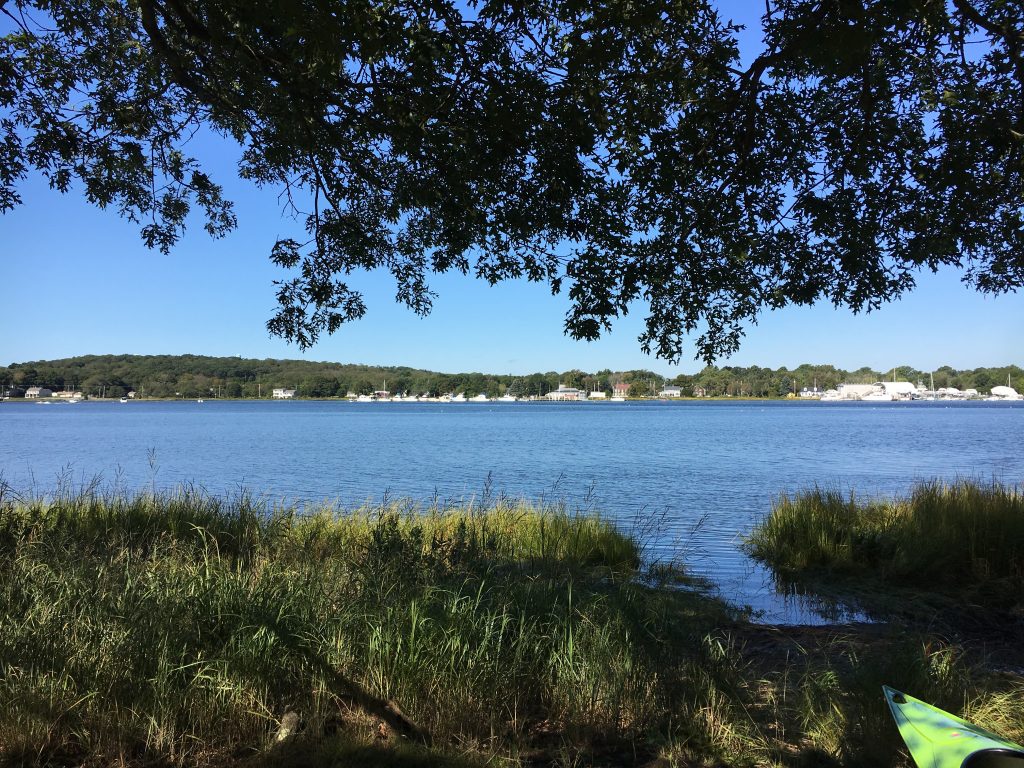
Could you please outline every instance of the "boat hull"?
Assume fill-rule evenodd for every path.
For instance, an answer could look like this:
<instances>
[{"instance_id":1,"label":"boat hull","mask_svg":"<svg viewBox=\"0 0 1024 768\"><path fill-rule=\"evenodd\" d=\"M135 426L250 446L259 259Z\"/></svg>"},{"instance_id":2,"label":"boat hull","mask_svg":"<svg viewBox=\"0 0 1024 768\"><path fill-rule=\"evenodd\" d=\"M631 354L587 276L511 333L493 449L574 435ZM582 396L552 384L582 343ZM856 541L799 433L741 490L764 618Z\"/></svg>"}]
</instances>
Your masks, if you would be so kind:
<instances>
[{"instance_id":1,"label":"boat hull","mask_svg":"<svg viewBox=\"0 0 1024 768\"><path fill-rule=\"evenodd\" d=\"M1024 768L1024 748L947 712L889 687L883 686L885 697L904 741L919 768Z\"/></svg>"}]
</instances>

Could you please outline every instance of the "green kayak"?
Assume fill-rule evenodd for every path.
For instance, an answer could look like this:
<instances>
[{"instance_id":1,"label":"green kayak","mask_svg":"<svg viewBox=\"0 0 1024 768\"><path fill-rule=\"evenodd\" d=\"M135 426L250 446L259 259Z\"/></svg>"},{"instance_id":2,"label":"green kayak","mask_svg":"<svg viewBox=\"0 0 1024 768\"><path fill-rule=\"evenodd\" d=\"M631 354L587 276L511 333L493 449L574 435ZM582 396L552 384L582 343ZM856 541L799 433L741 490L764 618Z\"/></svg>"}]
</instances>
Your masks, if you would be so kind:
<instances>
[{"instance_id":1,"label":"green kayak","mask_svg":"<svg viewBox=\"0 0 1024 768\"><path fill-rule=\"evenodd\" d=\"M938 708L883 685L886 699L910 753L919 768L1024 768L1024 748Z\"/></svg>"}]
</instances>

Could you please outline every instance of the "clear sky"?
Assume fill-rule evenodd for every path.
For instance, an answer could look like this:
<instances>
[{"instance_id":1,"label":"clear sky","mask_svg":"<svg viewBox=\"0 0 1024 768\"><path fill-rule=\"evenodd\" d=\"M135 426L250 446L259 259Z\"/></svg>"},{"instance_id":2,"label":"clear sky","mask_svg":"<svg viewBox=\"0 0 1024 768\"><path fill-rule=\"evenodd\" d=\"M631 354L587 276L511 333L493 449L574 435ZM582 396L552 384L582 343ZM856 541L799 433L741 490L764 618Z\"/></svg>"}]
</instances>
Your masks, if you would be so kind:
<instances>
[{"instance_id":1,"label":"clear sky","mask_svg":"<svg viewBox=\"0 0 1024 768\"><path fill-rule=\"evenodd\" d=\"M496 373L648 368L667 375L699 370L704 363L692 359L692 344L678 367L642 354L636 338L643 330L644 306L617 322L611 335L595 343L575 342L562 333L567 300L551 295L544 284L506 283L494 287L461 275L435 276L430 285L439 294L431 315L423 319L394 302L394 283L384 274L353 275L350 283L365 293L368 314L305 352L269 335L264 326L276 306L273 281L285 275L266 258L274 241L283 235L302 239L302 224L282 215L275 190L259 190L231 175L231 150L208 140L201 148L236 205L239 228L221 241L211 240L196 222L169 257L143 247L136 225L88 205L79 195L54 193L38 175L22 184L23 205L0 218L0 365L86 354L195 354L307 359L385 365L402 365L451 372L472 370ZM826 305L786 309L763 315L758 325L749 328L740 352L719 364L795 367L802 363L830 363L850 370L865 365L881 370L904 364L927 370L947 363L959 369L1024 362L1024 293L988 298L963 286L955 272L921 275L916 291L874 313L858 315ZM738 20L760 3L744 0L726 4ZM745 54L757 47L752 37L743 40Z\"/></svg>"}]
</instances>

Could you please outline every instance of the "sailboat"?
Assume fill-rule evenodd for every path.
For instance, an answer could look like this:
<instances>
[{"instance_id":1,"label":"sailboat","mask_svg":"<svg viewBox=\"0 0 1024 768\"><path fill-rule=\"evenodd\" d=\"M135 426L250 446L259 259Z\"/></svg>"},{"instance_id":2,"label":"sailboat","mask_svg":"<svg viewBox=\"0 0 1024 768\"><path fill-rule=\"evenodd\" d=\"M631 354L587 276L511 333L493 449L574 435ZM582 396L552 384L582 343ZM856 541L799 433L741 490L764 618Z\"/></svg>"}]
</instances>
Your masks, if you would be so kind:
<instances>
[{"instance_id":1,"label":"sailboat","mask_svg":"<svg viewBox=\"0 0 1024 768\"><path fill-rule=\"evenodd\" d=\"M1017 392L1011 385L1011 376L1008 372L1007 382L1007 386L996 386L991 389L991 396L985 399L989 401L1015 401L1024 400L1024 396Z\"/></svg>"}]
</instances>

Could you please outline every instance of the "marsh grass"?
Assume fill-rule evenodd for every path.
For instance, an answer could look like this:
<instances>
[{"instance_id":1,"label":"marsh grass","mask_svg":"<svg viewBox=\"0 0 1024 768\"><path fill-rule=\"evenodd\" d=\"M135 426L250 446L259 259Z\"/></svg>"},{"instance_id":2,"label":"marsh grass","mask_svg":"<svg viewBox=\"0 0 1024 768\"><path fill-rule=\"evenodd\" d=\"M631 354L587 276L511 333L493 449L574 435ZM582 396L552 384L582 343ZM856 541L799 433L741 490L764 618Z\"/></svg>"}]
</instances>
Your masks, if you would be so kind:
<instances>
[{"instance_id":1,"label":"marsh grass","mask_svg":"<svg viewBox=\"0 0 1024 768\"><path fill-rule=\"evenodd\" d=\"M962 480L953 483L935 482L917 484L906 498L859 500L854 494L818 488L777 499L768 515L753 531L746 542L748 553L767 564L784 580L826 574L850 580L952 595L987 609L1005 611L1019 604L1024 588L1024 494L1018 487Z\"/></svg>"},{"instance_id":2,"label":"marsh grass","mask_svg":"<svg viewBox=\"0 0 1024 768\"><path fill-rule=\"evenodd\" d=\"M499 500L487 507L421 508L404 503L347 511L326 507L310 510L275 507L246 494L227 502L188 489L175 495L60 494L48 499L3 502L0 510L0 754L8 761L42 764L212 764L269 751L285 712L299 713L306 738L359 727L478 755L515 755L551 733L568 754L657 741L679 725L680 712L686 712L703 631L726 614L721 605L676 589L659 591L641 571L641 544L596 515Z\"/></svg>"},{"instance_id":3,"label":"marsh grass","mask_svg":"<svg viewBox=\"0 0 1024 768\"><path fill-rule=\"evenodd\" d=\"M596 515L497 499L486 506L422 507L400 502L353 510L277 507L247 494L227 501L186 489L172 496L58 492L49 499L0 501L0 764L51 766L436 766L448 768L500 765L889 765L900 746L879 691L884 682L968 716L1012 738L1024 728L1020 678L981 679L957 647L923 639L889 638L882 649L854 640L831 640L822 653L798 649L780 660L746 644L747 623L714 598L686 588L684 574L669 562L647 569L639 540ZM298 717L298 734L278 744L281 723Z\"/></svg>"}]
</instances>

